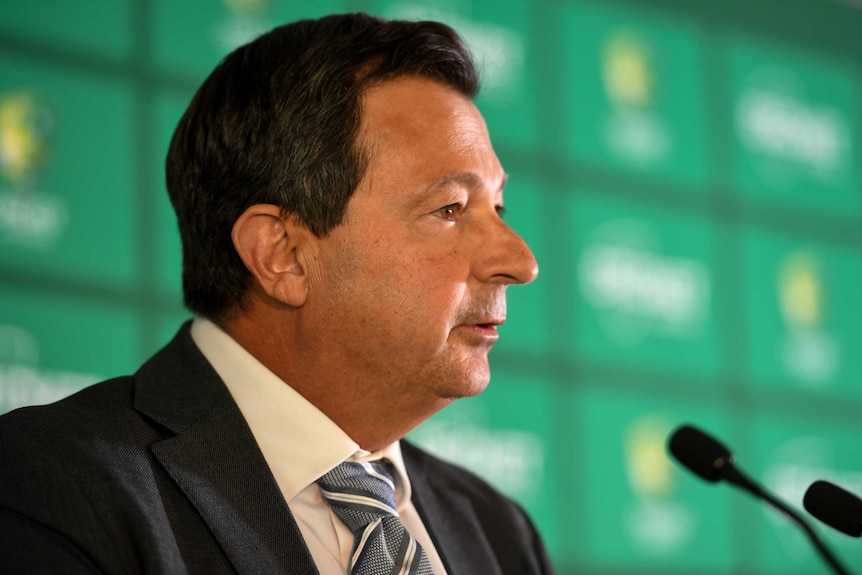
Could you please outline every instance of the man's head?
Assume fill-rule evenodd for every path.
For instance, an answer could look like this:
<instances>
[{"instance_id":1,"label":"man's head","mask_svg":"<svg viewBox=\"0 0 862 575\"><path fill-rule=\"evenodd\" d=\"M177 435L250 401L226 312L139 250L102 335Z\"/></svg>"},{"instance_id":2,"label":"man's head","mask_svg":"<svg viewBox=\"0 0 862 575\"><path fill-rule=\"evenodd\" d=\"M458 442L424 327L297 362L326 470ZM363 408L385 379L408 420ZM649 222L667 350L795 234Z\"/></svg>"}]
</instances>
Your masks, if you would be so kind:
<instances>
[{"instance_id":1,"label":"man's head","mask_svg":"<svg viewBox=\"0 0 862 575\"><path fill-rule=\"evenodd\" d=\"M229 54L202 85L174 134L167 160L167 186L178 218L183 247L183 284L185 303L194 312L216 320L238 308L250 285L251 276L232 245L231 230L238 217L252 204L272 204L289 213L316 235L324 236L342 221L345 208L365 170L370 153L357 138L361 119L361 96L368 87L400 76L415 75L435 79L471 99L478 90L478 78L471 56L458 36L448 26L431 22L388 21L363 14L349 14L302 21L280 27Z\"/></svg>"},{"instance_id":2,"label":"man's head","mask_svg":"<svg viewBox=\"0 0 862 575\"><path fill-rule=\"evenodd\" d=\"M392 22L356 15L300 23L274 32L229 57L205 84L181 123L169 155L169 185L184 241L184 285L188 307L217 320L245 349L327 415L367 450L379 448L398 438L453 399L479 393L489 381L488 353L506 316L506 286L533 281L538 267L527 245L501 220L506 175L495 154L483 118L471 100L477 88L475 71L465 48L452 30L440 24Z\"/></svg>"}]
</instances>

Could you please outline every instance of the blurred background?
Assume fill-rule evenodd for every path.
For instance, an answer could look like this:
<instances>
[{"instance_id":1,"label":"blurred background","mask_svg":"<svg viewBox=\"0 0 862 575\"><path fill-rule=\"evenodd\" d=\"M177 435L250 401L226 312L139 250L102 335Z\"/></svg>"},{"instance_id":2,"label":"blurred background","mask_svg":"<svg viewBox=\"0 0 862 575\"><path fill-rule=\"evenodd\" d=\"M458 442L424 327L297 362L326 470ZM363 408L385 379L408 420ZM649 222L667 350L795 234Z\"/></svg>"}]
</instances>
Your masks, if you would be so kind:
<instances>
[{"instance_id":1,"label":"blurred background","mask_svg":"<svg viewBox=\"0 0 862 575\"><path fill-rule=\"evenodd\" d=\"M163 181L163 160L171 132L197 86L225 53L279 23L332 12L362 10L386 16L443 20L465 35L483 69L484 89L478 101L510 180L506 195L509 221L532 245L543 270L535 284L509 289L509 320L491 357L495 375L486 394L454 404L418 428L411 437L444 457L476 470L525 505L536 519L561 574L818 574L827 572L794 527L744 494L700 482L667 459L665 439L677 425L690 421L719 436L735 450L743 467L797 507L808 484L824 477L862 495L862 200L860 98L862 71L862 7L830 0L308 0L0 0L0 412L57 399L101 378L130 372L171 337L187 315L181 306L179 241ZM850 566L862 567L862 544L823 527L820 531Z\"/></svg>"}]
</instances>

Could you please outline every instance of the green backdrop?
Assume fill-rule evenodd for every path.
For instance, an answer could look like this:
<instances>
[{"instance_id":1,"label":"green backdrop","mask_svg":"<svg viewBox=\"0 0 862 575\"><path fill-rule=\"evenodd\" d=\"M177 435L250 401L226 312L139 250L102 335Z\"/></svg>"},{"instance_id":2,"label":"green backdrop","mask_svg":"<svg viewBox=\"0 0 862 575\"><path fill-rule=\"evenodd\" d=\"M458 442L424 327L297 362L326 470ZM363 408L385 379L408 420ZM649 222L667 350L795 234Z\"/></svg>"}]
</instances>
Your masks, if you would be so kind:
<instances>
[{"instance_id":1,"label":"green backdrop","mask_svg":"<svg viewBox=\"0 0 862 575\"><path fill-rule=\"evenodd\" d=\"M683 421L698 424L734 446L742 466L798 508L809 483L825 477L862 496L862 200L860 100L862 87L862 9L829 0L308 0L0 0L0 412L57 399L101 378L132 371L170 337L187 315L181 307L179 240L163 184L162 161L174 126L198 84L229 49L282 22L337 11L364 10L386 16L443 19L465 35L483 69L484 89L478 100L510 179L506 197L509 221L533 246L542 272L534 284L510 289L510 318L492 355L494 376L486 394L456 403L415 430L413 438L442 456L475 469L530 509L546 539L560 574L806 575L827 572L793 526L741 493L702 483L669 461L664 448L668 433ZM862 545L821 526L820 531L850 566L862 566Z\"/></svg>"}]
</instances>

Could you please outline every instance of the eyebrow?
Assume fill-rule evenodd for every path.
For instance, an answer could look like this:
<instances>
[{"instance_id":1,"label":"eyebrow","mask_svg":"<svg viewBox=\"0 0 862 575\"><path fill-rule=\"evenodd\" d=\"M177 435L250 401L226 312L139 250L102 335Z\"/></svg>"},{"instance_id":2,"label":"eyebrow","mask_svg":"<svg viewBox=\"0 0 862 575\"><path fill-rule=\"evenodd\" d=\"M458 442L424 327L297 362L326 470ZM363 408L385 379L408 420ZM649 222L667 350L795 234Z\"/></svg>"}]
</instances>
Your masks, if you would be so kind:
<instances>
[{"instance_id":1,"label":"eyebrow","mask_svg":"<svg viewBox=\"0 0 862 575\"><path fill-rule=\"evenodd\" d=\"M439 179L434 181L426 188L426 192L432 192L436 190L447 186L451 184L458 184L467 187L477 187L481 184L481 179L477 173L471 172L462 172L446 175ZM497 191L502 192L506 185L510 174L504 172L501 183Z\"/></svg>"}]
</instances>

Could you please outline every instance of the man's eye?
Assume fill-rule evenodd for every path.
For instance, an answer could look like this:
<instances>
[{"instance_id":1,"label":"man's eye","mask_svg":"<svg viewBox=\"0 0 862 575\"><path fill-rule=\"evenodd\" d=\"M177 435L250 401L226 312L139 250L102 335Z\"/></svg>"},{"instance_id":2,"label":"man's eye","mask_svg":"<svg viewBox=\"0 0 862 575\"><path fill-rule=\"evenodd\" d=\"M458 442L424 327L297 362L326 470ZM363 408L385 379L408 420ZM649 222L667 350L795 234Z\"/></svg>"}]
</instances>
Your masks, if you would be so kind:
<instances>
[{"instance_id":1,"label":"man's eye","mask_svg":"<svg viewBox=\"0 0 862 575\"><path fill-rule=\"evenodd\" d=\"M450 204L439 209L435 212L443 218L447 220L454 220L458 213L460 209L460 204Z\"/></svg>"}]
</instances>

